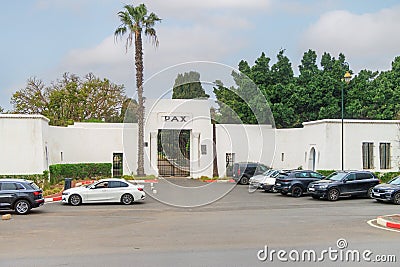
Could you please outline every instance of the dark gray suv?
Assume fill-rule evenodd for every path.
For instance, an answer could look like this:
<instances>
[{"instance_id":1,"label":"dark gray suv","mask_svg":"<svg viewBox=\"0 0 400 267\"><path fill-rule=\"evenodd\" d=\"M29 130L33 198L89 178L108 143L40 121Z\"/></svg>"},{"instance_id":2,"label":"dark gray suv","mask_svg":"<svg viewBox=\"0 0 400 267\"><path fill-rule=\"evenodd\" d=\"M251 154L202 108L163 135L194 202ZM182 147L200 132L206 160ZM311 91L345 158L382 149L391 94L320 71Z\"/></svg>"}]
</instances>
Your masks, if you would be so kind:
<instances>
[{"instance_id":1,"label":"dark gray suv","mask_svg":"<svg viewBox=\"0 0 400 267\"><path fill-rule=\"evenodd\" d=\"M15 210L16 214L21 214L23 215L29 213L32 208L36 208L44 204L43 191L33 182L28 180L22 179L0 179L0 209L8 209Z\"/></svg>"},{"instance_id":2,"label":"dark gray suv","mask_svg":"<svg viewBox=\"0 0 400 267\"><path fill-rule=\"evenodd\" d=\"M319 181L310 183L308 187L308 192L314 199L323 198L333 201L337 200L342 196L365 196L372 197L373 188L380 182L378 178L371 172L367 171L340 171L333 173L324 179Z\"/></svg>"},{"instance_id":3,"label":"dark gray suv","mask_svg":"<svg viewBox=\"0 0 400 267\"><path fill-rule=\"evenodd\" d=\"M233 179L238 183L247 185L248 183L249 185L249 179L252 177L263 173L270 169L270 168L265 165L260 163L250 162L241 162L237 163L234 163L233 168Z\"/></svg>"}]
</instances>

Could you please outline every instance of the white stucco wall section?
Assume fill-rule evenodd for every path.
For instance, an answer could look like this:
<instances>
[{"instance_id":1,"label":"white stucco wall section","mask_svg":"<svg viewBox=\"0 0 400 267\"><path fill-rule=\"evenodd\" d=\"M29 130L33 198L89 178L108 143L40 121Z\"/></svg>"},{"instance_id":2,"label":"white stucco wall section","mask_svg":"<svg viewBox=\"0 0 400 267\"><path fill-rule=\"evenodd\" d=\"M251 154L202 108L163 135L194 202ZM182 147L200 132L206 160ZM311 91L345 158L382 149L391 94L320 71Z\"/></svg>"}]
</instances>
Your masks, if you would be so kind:
<instances>
[{"instance_id":1,"label":"white stucco wall section","mask_svg":"<svg viewBox=\"0 0 400 267\"><path fill-rule=\"evenodd\" d=\"M0 174L4 175L27 174L41 174L48 167L46 155L47 137L48 119L43 116L39 115L2 114L0 114Z\"/></svg>"},{"instance_id":2,"label":"white stucco wall section","mask_svg":"<svg viewBox=\"0 0 400 267\"><path fill-rule=\"evenodd\" d=\"M337 119L328 119L303 123L304 127L296 129L277 129L277 144L276 155L273 166L276 168L287 169L294 169L300 167L304 169L312 169L311 161L312 157L310 153L314 147L315 153L315 169L334 170L341 169L341 120ZM344 120L344 169L351 170L363 169L362 146L363 142L373 142L374 167L371 171L398 171L400 162L400 121L394 120ZM390 143L391 151L391 169L381 169L380 164L380 156L379 147L380 143Z\"/></svg>"},{"instance_id":3,"label":"white stucco wall section","mask_svg":"<svg viewBox=\"0 0 400 267\"><path fill-rule=\"evenodd\" d=\"M73 163L113 163L113 153L123 153L123 162L124 160L123 170L126 175L136 171L136 161L137 141L136 136L137 128L137 124L107 123L74 123L76 124L66 127L49 126L49 130L50 164ZM125 148L129 145L129 149Z\"/></svg>"},{"instance_id":4,"label":"white stucco wall section","mask_svg":"<svg viewBox=\"0 0 400 267\"><path fill-rule=\"evenodd\" d=\"M235 162L259 162L269 166L273 166L273 161L276 142L275 129L270 125L246 125L224 124L216 124L217 156L219 176L222 177L226 176L226 153L234 153L235 157Z\"/></svg>"}]
</instances>

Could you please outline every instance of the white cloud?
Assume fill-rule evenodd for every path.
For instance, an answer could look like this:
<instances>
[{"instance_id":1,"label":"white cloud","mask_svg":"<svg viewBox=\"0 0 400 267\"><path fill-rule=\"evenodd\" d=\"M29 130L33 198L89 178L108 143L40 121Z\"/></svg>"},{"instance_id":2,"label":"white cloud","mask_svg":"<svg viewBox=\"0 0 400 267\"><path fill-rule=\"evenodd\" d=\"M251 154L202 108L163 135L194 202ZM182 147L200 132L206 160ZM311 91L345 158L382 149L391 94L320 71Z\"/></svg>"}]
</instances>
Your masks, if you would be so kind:
<instances>
[{"instance_id":1,"label":"white cloud","mask_svg":"<svg viewBox=\"0 0 400 267\"><path fill-rule=\"evenodd\" d=\"M61 9L68 9L76 11L80 10L85 5L85 1L76 1L56 0L38 0L35 2L35 6L39 9L54 9L52 8Z\"/></svg>"},{"instance_id":2,"label":"white cloud","mask_svg":"<svg viewBox=\"0 0 400 267\"><path fill-rule=\"evenodd\" d=\"M161 26L157 29L160 42L159 47L155 48L143 36L144 51L145 79L150 77L153 74L173 65L190 61L220 61L225 57L235 52L245 44L245 40L236 39L223 29L211 29L205 25L198 25L191 27L171 27ZM132 47L125 54L125 41L124 39L115 43L113 36L109 36L99 44L97 46L85 49L76 49L71 51L64 59L61 64L57 73L68 71L76 74L83 75L89 72L92 72L102 77L106 77L117 83L124 83L130 92L133 92L134 84L134 52Z\"/></svg>"},{"instance_id":3,"label":"white cloud","mask_svg":"<svg viewBox=\"0 0 400 267\"><path fill-rule=\"evenodd\" d=\"M391 9L384 9L376 13L369 13L360 15L351 13L347 11L334 11L323 14L315 24L314 24L305 32L302 44L303 52L310 48L315 49L318 53L329 52L334 55L343 52L348 59L349 63L357 62L350 67L357 71L364 68L371 69L369 66L373 66L377 67L381 70L390 68L390 64L394 57L400 54L400 37L398 28L400 24L400 6L396 6Z\"/></svg>"},{"instance_id":4,"label":"white cloud","mask_svg":"<svg viewBox=\"0 0 400 267\"><path fill-rule=\"evenodd\" d=\"M153 0L148 2L153 4L151 5L167 8L173 7L175 9L213 9L217 8L242 9L254 9L265 8L270 5L270 0L245 0L247 1L239 0L205 0L199 1L177 0L171 0L167 1L163 0Z\"/></svg>"}]
</instances>

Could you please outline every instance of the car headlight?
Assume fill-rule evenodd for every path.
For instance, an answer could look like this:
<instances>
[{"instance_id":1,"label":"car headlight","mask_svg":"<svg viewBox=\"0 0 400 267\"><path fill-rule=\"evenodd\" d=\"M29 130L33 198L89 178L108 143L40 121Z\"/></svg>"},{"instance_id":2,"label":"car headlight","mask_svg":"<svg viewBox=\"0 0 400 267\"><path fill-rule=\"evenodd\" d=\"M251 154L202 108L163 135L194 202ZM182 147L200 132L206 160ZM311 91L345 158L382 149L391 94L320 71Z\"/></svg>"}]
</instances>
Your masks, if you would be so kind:
<instances>
[{"instance_id":1,"label":"car headlight","mask_svg":"<svg viewBox=\"0 0 400 267\"><path fill-rule=\"evenodd\" d=\"M319 185L318 188L322 189L326 189L328 186L328 184L324 184L326 185Z\"/></svg>"}]
</instances>

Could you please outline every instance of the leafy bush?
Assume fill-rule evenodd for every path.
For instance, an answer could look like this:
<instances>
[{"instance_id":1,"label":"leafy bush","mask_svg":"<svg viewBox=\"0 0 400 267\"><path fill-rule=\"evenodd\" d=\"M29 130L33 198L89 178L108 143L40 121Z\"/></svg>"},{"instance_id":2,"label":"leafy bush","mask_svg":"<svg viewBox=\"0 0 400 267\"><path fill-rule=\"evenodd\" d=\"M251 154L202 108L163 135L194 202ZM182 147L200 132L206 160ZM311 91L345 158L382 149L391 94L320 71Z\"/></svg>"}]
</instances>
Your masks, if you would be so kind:
<instances>
[{"instance_id":1,"label":"leafy bush","mask_svg":"<svg viewBox=\"0 0 400 267\"><path fill-rule=\"evenodd\" d=\"M43 189L47 188L49 187L49 183L48 176L49 172L48 171L44 171L43 174L27 174L7 175L0 175L0 179L8 178L11 179L24 179L33 181L36 184Z\"/></svg>"},{"instance_id":2,"label":"leafy bush","mask_svg":"<svg viewBox=\"0 0 400 267\"><path fill-rule=\"evenodd\" d=\"M389 172L385 173L375 172L375 175L380 179L381 183L385 183L389 181L393 178L400 175L400 172Z\"/></svg>"},{"instance_id":3,"label":"leafy bush","mask_svg":"<svg viewBox=\"0 0 400 267\"><path fill-rule=\"evenodd\" d=\"M81 179L99 177L111 177L111 173L112 165L111 163L80 163L78 164L58 164L49 166L50 171L51 183L53 184L57 183L63 179L66 178Z\"/></svg>"}]
</instances>

